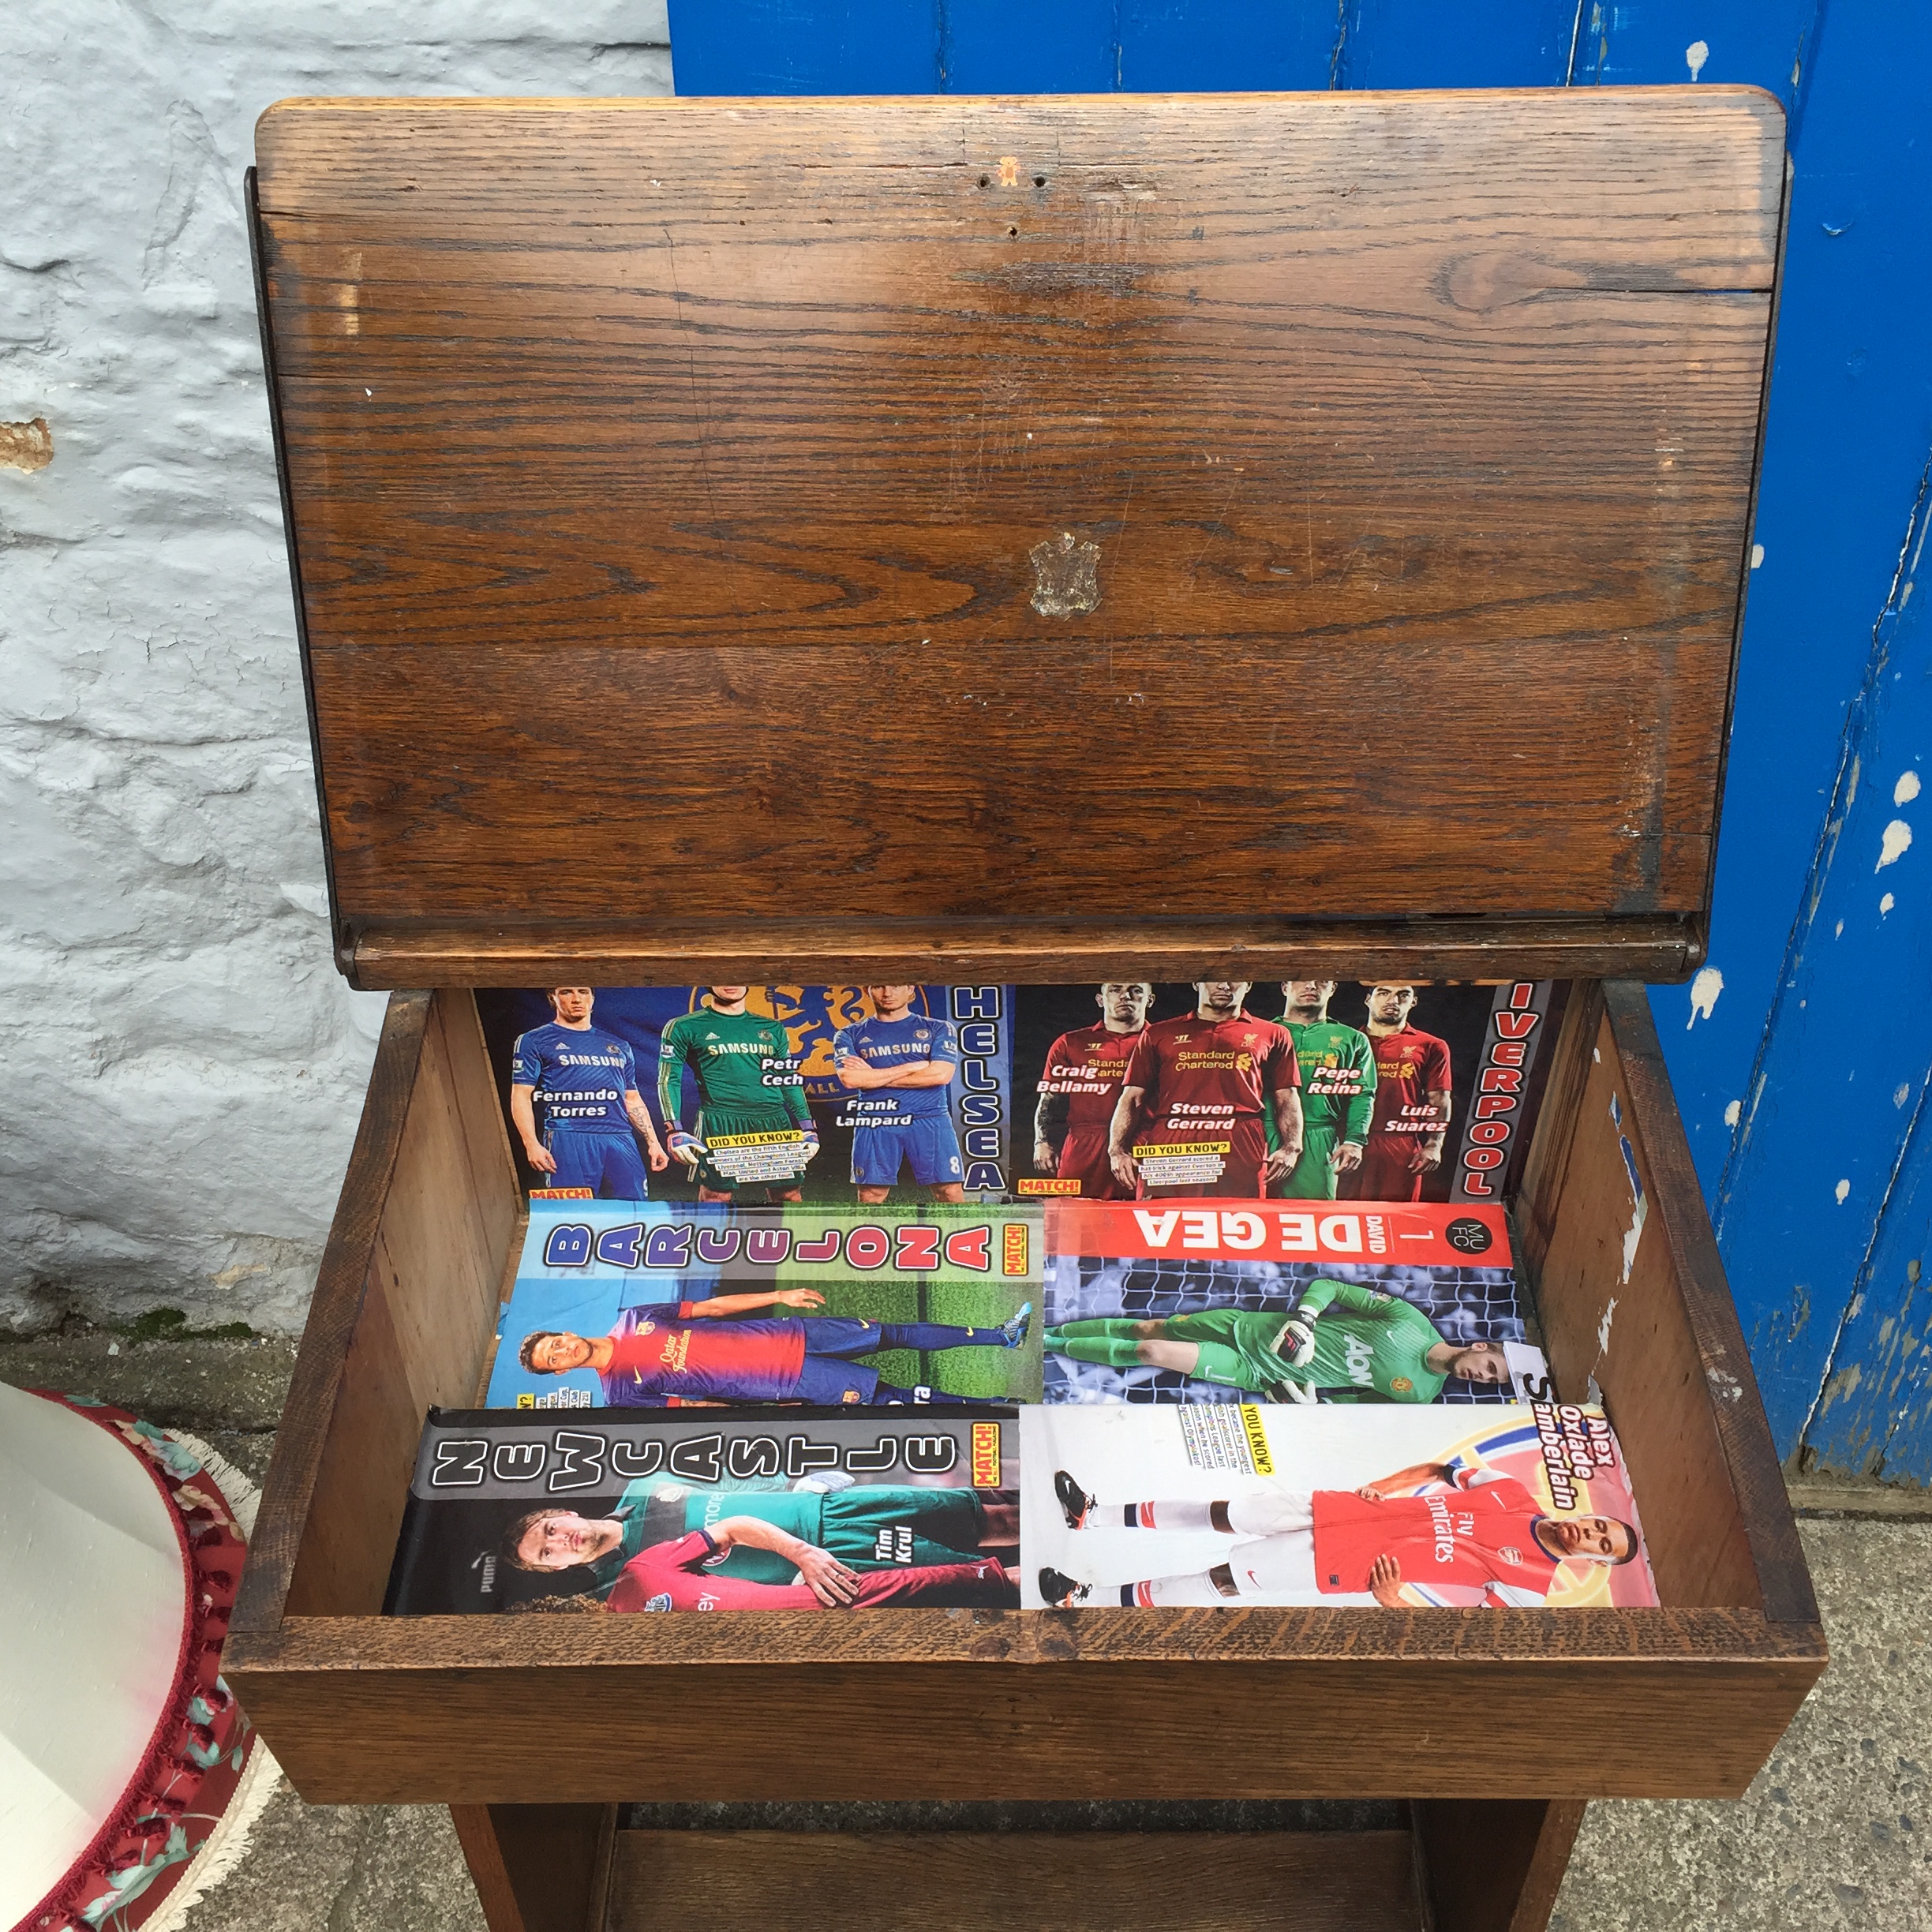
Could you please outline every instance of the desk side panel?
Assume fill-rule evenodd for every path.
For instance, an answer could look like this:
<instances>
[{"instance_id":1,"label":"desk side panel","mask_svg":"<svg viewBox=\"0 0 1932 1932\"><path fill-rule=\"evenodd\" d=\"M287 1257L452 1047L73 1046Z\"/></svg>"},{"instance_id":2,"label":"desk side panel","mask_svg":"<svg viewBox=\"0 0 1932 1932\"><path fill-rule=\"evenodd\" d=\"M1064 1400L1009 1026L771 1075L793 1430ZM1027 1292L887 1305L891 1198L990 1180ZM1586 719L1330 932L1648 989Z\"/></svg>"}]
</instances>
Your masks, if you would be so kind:
<instances>
[{"instance_id":1,"label":"desk side panel","mask_svg":"<svg viewBox=\"0 0 1932 1932\"><path fill-rule=\"evenodd\" d=\"M605 1911L616 1822L616 1804L571 1806L547 1803L508 1807L452 1805L450 1816L465 1855L489 1932L612 1932Z\"/></svg>"},{"instance_id":2,"label":"desk side panel","mask_svg":"<svg viewBox=\"0 0 1932 1932\"><path fill-rule=\"evenodd\" d=\"M501 1276L517 1219L516 1180L473 995L465 990L395 995L284 1415L236 1627L271 1630L282 1615L370 1612L380 1607L425 1412L432 1404L466 1404L493 1330Z\"/></svg>"},{"instance_id":3,"label":"desk side panel","mask_svg":"<svg viewBox=\"0 0 1932 1932\"><path fill-rule=\"evenodd\" d=\"M1669 1607L1751 1606L1776 1619L1815 1625L1818 1614L1777 1466L1657 1046L1642 987L1611 981L1578 1002L1558 1043L1544 1104L1544 1125L1528 1168L1521 1213L1527 1261L1536 1269L1544 1336L1560 1395L1582 1402L1601 1392L1631 1469L1661 1599Z\"/></svg>"},{"instance_id":4,"label":"desk side panel","mask_svg":"<svg viewBox=\"0 0 1932 1932\"><path fill-rule=\"evenodd\" d=\"M460 990L435 995L401 1146L380 1218L361 1316L353 1335L334 1420L324 1447L308 1527L284 1610L286 1616L364 1615L380 1608L425 1417L431 1406L459 1406L469 1400L495 1329L504 1267L516 1219L517 1185L473 994Z\"/></svg>"},{"instance_id":5,"label":"desk side panel","mask_svg":"<svg viewBox=\"0 0 1932 1932\"><path fill-rule=\"evenodd\" d=\"M1815 1625L1819 1614L1781 1469L1671 1084L1646 989L1630 981L1607 982L1603 992L1631 1112L1655 1188L1662 1233L1697 1352L1697 1371L1739 1508L1766 1616L1775 1621Z\"/></svg>"},{"instance_id":6,"label":"desk side panel","mask_svg":"<svg viewBox=\"0 0 1932 1932\"><path fill-rule=\"evenodd\" d=\"M354 1340L361 1320L385 1203L402 1146L430 1019L432 994L419 991L391 994L358 1131L317 1278L239 1589L230 1631L274 1631L280 1621L298 1556L308 1534L326 1446L338 1417Z\"/></svg>"},{"instance_id":7,"label":"desk side panel","mask_svg":"<svg viewBox=\"0 0 1932 1932\"><path fill-rule=\"evenodd\" d=\"M1759 1605L1762 1596L1745 1526L1699 1367L1698 1348L1663 1226L1665 1214L1633 1111L1608 1017L1599 1021L1575 1117L1568 1168L1540 1280L1540 1309L1546 1348L1560 1396L1578 1402L1601 1397L1617 1432L1630 1470L1660 1597L1669 1606Z\"/></svg>"},{"instance_id":8,"label":"desk side panel","mask_svg":"<svg viewBox=\"0 0 1932 1932\"><path fill-rule=\"evenodd\" d=\"M1440 1798L1416 1802L1413 1811L1424 1881L1430 1905L1429 1932L1544 1932L1585 1810L1582 1802Z\"/></svg>"}]
</instances>

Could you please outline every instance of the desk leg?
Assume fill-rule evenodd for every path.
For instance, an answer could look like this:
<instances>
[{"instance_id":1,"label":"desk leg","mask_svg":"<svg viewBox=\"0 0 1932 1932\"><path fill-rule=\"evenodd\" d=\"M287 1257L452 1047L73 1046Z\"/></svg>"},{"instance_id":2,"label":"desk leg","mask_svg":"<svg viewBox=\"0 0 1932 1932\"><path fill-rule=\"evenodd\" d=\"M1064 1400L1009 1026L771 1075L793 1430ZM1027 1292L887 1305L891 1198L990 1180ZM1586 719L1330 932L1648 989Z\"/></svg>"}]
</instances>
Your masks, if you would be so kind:
<instances>
[{"instance_id":1,"label":"desk leg","mask_svg":"<svg viewBox=\"0 0 1932 1932\"><path fill-rule=\"evenodd\" d=\"M491 1932L601 1932L616 1819L616 1806L576 1805L451 1806L450 1813Z\"/></svg>"},{"instance_id":2,"label":"desk leg","mask_svg":"<svg viewBox=\"0 0 1932 1932\"><path fill-rule=\"evenodd\" d=\"M1455 1800L1435 1799L1413 1802L1414 1827L1436 1932L1544 1932L1586 1807L1582 1801Z\"/></svg>"}]
</instances>

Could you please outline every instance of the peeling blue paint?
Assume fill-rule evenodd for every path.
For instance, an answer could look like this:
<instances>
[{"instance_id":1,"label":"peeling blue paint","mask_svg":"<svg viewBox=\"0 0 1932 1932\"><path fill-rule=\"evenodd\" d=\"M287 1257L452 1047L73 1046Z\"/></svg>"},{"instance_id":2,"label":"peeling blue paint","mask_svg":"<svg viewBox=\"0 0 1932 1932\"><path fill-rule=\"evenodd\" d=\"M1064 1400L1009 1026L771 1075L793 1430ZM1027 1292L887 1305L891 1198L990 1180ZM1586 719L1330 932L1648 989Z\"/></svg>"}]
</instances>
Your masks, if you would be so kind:
<instances>
[{"instance_id":1,"label":"peeling blue paint","mask_svg":"<svg viewBox=\"0 0 1932 1932\"><path fill-rule=\"evenodd\" d=\"M1804 1436L1811 1461L1825 1470L1926 1485L1932 1478L1932 1284L1923 1279L1923 1259L1932 1241L1932 1123L1926 1103L1929 1082L1921 1081L1913 1118L1860 1284L1849 1308Z\"/></svg>"},{"instance_id":2,"label":"peeling blue paint","mask_svg":"<svg viewBox=\"0 0 1932 1932\"><path fill-rule=\"evenodd\" d=\"M1838 9L1813 40L1795 153L1784 288L1757 530L1767 561L1754 575L1739 677L1711 946L1726 968L1724 1000L1688 1034L1686 994L1659 988L1652 997L1778 1444L1839 1470L1926 1462L1926 1402L1903 1394L1881 1428L1874 1407L1898 1382L1874 1355L1878 1325L1896 1313L1900 1268L1926 1245L1914 1172L1919 1109L1932 1061L1932 1022L1918 1017L1932 962L1932 877L1920 888L1909 847L1876 878L1889 822L1915 815L1892 794L1932 746L1932 702L1911 590L1932 515L1926 468L1932 444L1932 369L1917 322L1932 294L1924 234L1932 171L1921 106L1932 67L1932 19Z\"/></svg>"},{"instance_id":3,"label":"peeling blue paint","mask_svg":"<svg viewBox=\"0 0 1932 1932\"><path fill-rule=\"evenodd\" d=\"M1794 128L1801 122L1809 78L1809 59L1824 18L1823 0L1761 0L1760 5L1717 0L1717 3L1613 4L1612 0L1581 0L1574 12L1574 51L1569 65L1571 85L1749 84L1763 87L1780 99ZM1691 48L1701 45L1704 51L1692 73Z\"/></svg>"}]
</instances>

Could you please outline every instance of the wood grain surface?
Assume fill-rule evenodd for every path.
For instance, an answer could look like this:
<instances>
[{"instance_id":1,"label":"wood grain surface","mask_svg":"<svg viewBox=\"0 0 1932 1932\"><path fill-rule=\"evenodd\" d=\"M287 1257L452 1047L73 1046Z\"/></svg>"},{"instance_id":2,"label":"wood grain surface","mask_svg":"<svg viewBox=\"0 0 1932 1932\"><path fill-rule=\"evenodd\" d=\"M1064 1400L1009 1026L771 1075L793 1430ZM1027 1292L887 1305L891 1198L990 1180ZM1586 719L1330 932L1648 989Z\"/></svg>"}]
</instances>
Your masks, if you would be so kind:
<instances>
[{"instance_id":1,"label":"wood grain surface","mask_svg":"<svg viewBox=\"0 0 1932 1932\"><path fill-rule=\"evenodd\" d=\"M515 1806L451 1806L451 1817L477 1891L489 1932L604 1932L616 1819L615 1805L532 1804Z\"/></svg>"},{"instance_id":2,"label":"wood grain surface","mask_svg":"<svg viewBox=\"0 0 1932 1932\"><path fill-rule=\"evenodd\" d=\"M429 1021L431 994L396 993L390 999L335 1215L324 1252L231 1617L230 1636L248 1630L273 1631L279 1627L296 1559L309 1525L325 1446L340 1398L351 1346L360 1321L379 1226L384 1213Z\"/></svg>"},{"instance_id":3,"label":"wood grain surface","mask_svg":"<svg viewBox=\"0 0 1932 1932\"><path fill-rule=\"evenodd\" d=\"M1015 1926L1050 1926L1064 1932L1423 1932L1409 1832L1353 1833L811 1833L622 1831L616 1838L607 1925L610 1932L901 1932L915 1925L939 1932L1011 1932Z\"/></svg>"},{"instance_id":4,"label":"wood grain surface","mask_svg":"<svg viewBox=\"0 0 1932 1932\"><path fill-rule=\"evenodd\" d=\"M425 1413L432 1405L458 1406L470 1399L494 1327L509 1241L516 1224L518 1186L473 994L464 989L434 997L404 1127L371 1258L363 1307L343 1371L336 1414L328 1431L284 1615L365 1614L380 1609Z\"/></svg>"},{"instance_id":5,"label":"wood grain surface","mask_svg":"<svg viewBox=\"0 0 1932 1932\"><path fill-rule=\"evenodd\" d=\"M1440 1799L1418 1801L1412 1807L1432 1932L1545 1932L1585 1808L1583 1803Z\"/></svg>"},{"instance_id":6,"label":"wood grain surface","mask_svg":"<svg viewBox=\"0 0 1932 1932\"><path fill-rule=\"evenodd\" d=\"M1649 1560L1665 1602L1699 1604L1758 1604L1759 1582L1700 1365L1699 1350L1663 1225L1666 1212L1631 1107L1608 1017L1601 1022L1579 1109L1566 1181L1538 1287L1544 1341L1559 1390L1570 1401L1589 1400L1598 1390L1617 1430L1642 1515Z\"/></svg>"},{"instance_id":7,"label":"wood grain surface","mask_svg":"<svg viewBox=\"0 0 1932 1932\"><path fill-rule=\"evenodd\" d=\"M1642 986L1612 981L1602 990L1633 1123L1645 1151L1661 1234L1698 1353L1698 1370L1738 1507L1758 1586L1757 1601L1771 1619L1815 1627L1820 1619L1817 1600L1798 1535L1788 1490L1673 1093L1647 994Z\"/></svg>"},{"instance_id":8,"label":"wood grain surface","mask_svg":"<svg viewBox=\"0 0 1932 1932\"><path fill-rule=\"evenodd\" d=\"M1575 1401L1600 1388L1631 1470L1653 1573L1667 1604L1754 1605L1774 1619L1816 1631L1817 1610L1774 1451L1665 1073L1643 987L1612 981L1601 989L1603 1008L1586 1065L1559 1039L1559 1070L1574 1064L1587 1075L1573 1100L1571 1079L1547 1095L1572 1110L1573 1123L1561 1175L1532 1167L1530 1180L1546 1193L1526 1219L1552 1230L1538 1260L1538 1298L1545 1342L1560 1392Z\"/></svg>"},{"instance_id":9,"label":"wood grain surface","mask_svg":"<svg viewBox=\"0 0 1932 1932\"><path fill-rule=\"evenodd\" d=\"M474 997L467 990L394 996L277 1440L233 1627L274 1628L282 1616L369 1612L380 1608L425 1409L470 1402L491 1336L519 1205L516 1178Z\"/></svg>"},{"instance_id":10,"label":"wood grain surface","mask_svg":"<svg viewBox=\"0 0 1932 1932\"><path fill-rule=\"evenodd\" d=\"M1507 976L1574 979L1618 972L1659 980L1684 978L1704 957L1701 922L1687 919L1363 921L1204 920L1118 925L968 919L916 925L768 918L752 930L723 923L697 929L673 923L586 929L545 924L360 928L339 960L354 984L375 989L426 983L517 987L559 983L567 973L597 986L703 983L736 976L755 983L821 983L1074 982L1123 977L1186 983L1213 972L1246 972L1252 980L1387 975L1437 981Z\"/></svg>"},{"instance_id":11,"label":"wood grain surface","mask_svg":"<svg viewBox=\"0 0 1932 1932\"><path fill-rule=\"evenodd\" d=\"M1712 89L868 102L292 102L259 129L260 237L342 944L406 927L690 924L747 933L773 915L915 921L1406 920L1428 915L1700 920L1705 902L1781 203L1781 115L1768 95ZM1091 608L1071 609L1053 558L1068 545L1094 562Z\"/></svg>"},{"instance_id":12,"label":"wood grain surface","mask_svg":"<svg viewBox=\"0 0 1932 1932\"><path fill-rule=\"evenodd\" d=\"M686 1634L595 1628L579 1637L474 1628L545 1619L302 1619L234 1642L224 1668L297 1789L311 1803L477 1803L1103 1797L1196 1799L1456 1795L1474 1780L1494 1797L1736 1795L1760 1767L1822 1666L1816 1639L1745 1612L1503 1612L1485 1630L1454 1612L1415 1613L1433 1632L1359 1612L1333 1613L1314 1656L1292 1612L1260 1613L1244 1632L1211 1627L1212 1612L1140 1635L1141 1658L1113 1655L1098 1628L1029 1630L1045 1613L1010 1618L1006 1659L972 1654L973 1630L908 1611L872 1621L914 1626L874 1634L856 1614L823 1634L780 1616L606 1619L610 1624L736 1623L720 1653ZM1209 1735L1266 1738L1265 1750L1202 1750ZM1473 1707L1496 1713L1500 1728L1473 1728L1460 1715ZM504 1748L510 1737L542 1739L541 1752ZM1089 1627L1131 1613L1084 1612Z\"/></svg>"},{"instance_id":13,"label":"wood grain surface","mask_svg":"<svg viewBox=\"0 0 1932 1932\"><path fill-rule=\"evenodd\" d=\"M448 1807L451 1821L462 1851L488 1932L528 1932L512 1877L491 1822L491 1813L489 1807L459 1805Z\"/></svg>"},{"instance_id":14,"label":"wood grain surface","mask_svg":"<svg viewBox=\"0 0 1932 1932\"><path fill-rule=\"evenodd\" d=\"M1801 1661L1818 1653L1807 1628L1741 1608L1423 1609L1392 1611L1317 1606L1245 1609L895 1610L889 1614L751 1612L711 1616L291 1616L249 1657L340 1677L409 1667L488 1672L515 1665L543 1673L623 1666L659 1674L773 1666L806 1673L902 1669L1080 1665L1099 1671L1187 1661L1216 1666L1383 1664L1430 1671L1466 1665L1680 1664L1699 1669Z\"/></svg>"}]
</instances>

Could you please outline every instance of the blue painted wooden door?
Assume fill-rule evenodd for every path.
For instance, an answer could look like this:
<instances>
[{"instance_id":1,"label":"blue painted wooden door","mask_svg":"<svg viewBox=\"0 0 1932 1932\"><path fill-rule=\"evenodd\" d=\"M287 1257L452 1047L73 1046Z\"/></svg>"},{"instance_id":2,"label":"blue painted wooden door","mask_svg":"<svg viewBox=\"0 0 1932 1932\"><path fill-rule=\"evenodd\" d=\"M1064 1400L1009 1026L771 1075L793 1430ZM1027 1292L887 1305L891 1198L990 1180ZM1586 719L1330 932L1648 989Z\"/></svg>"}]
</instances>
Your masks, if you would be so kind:
<instances>
[{"instance_id":1,"label":"blue painted wooden door","mask_svg":"<svg viewBox=\"0 0 1932 1932\"><path fill-rule=\"evenodd\" d=\"M1785 103L1794 170L1784 288L1708 967L1688 986L1653 992L1678 1092L1780 1450L1831 1469L1932 1481L1932 1283L1921 1279L1931 1229L1932 891L1918 889L1932 836L1915 848L1932 732L1932 665L1912 592L1932 518L1931 301L1932 8L1795 0L1489 0L1465 8L1402 0L1052 0L1025 7L978 0L671 0L674 76L682 94L998 92L1756 83Z\"/></svg>"}]
</instances>

